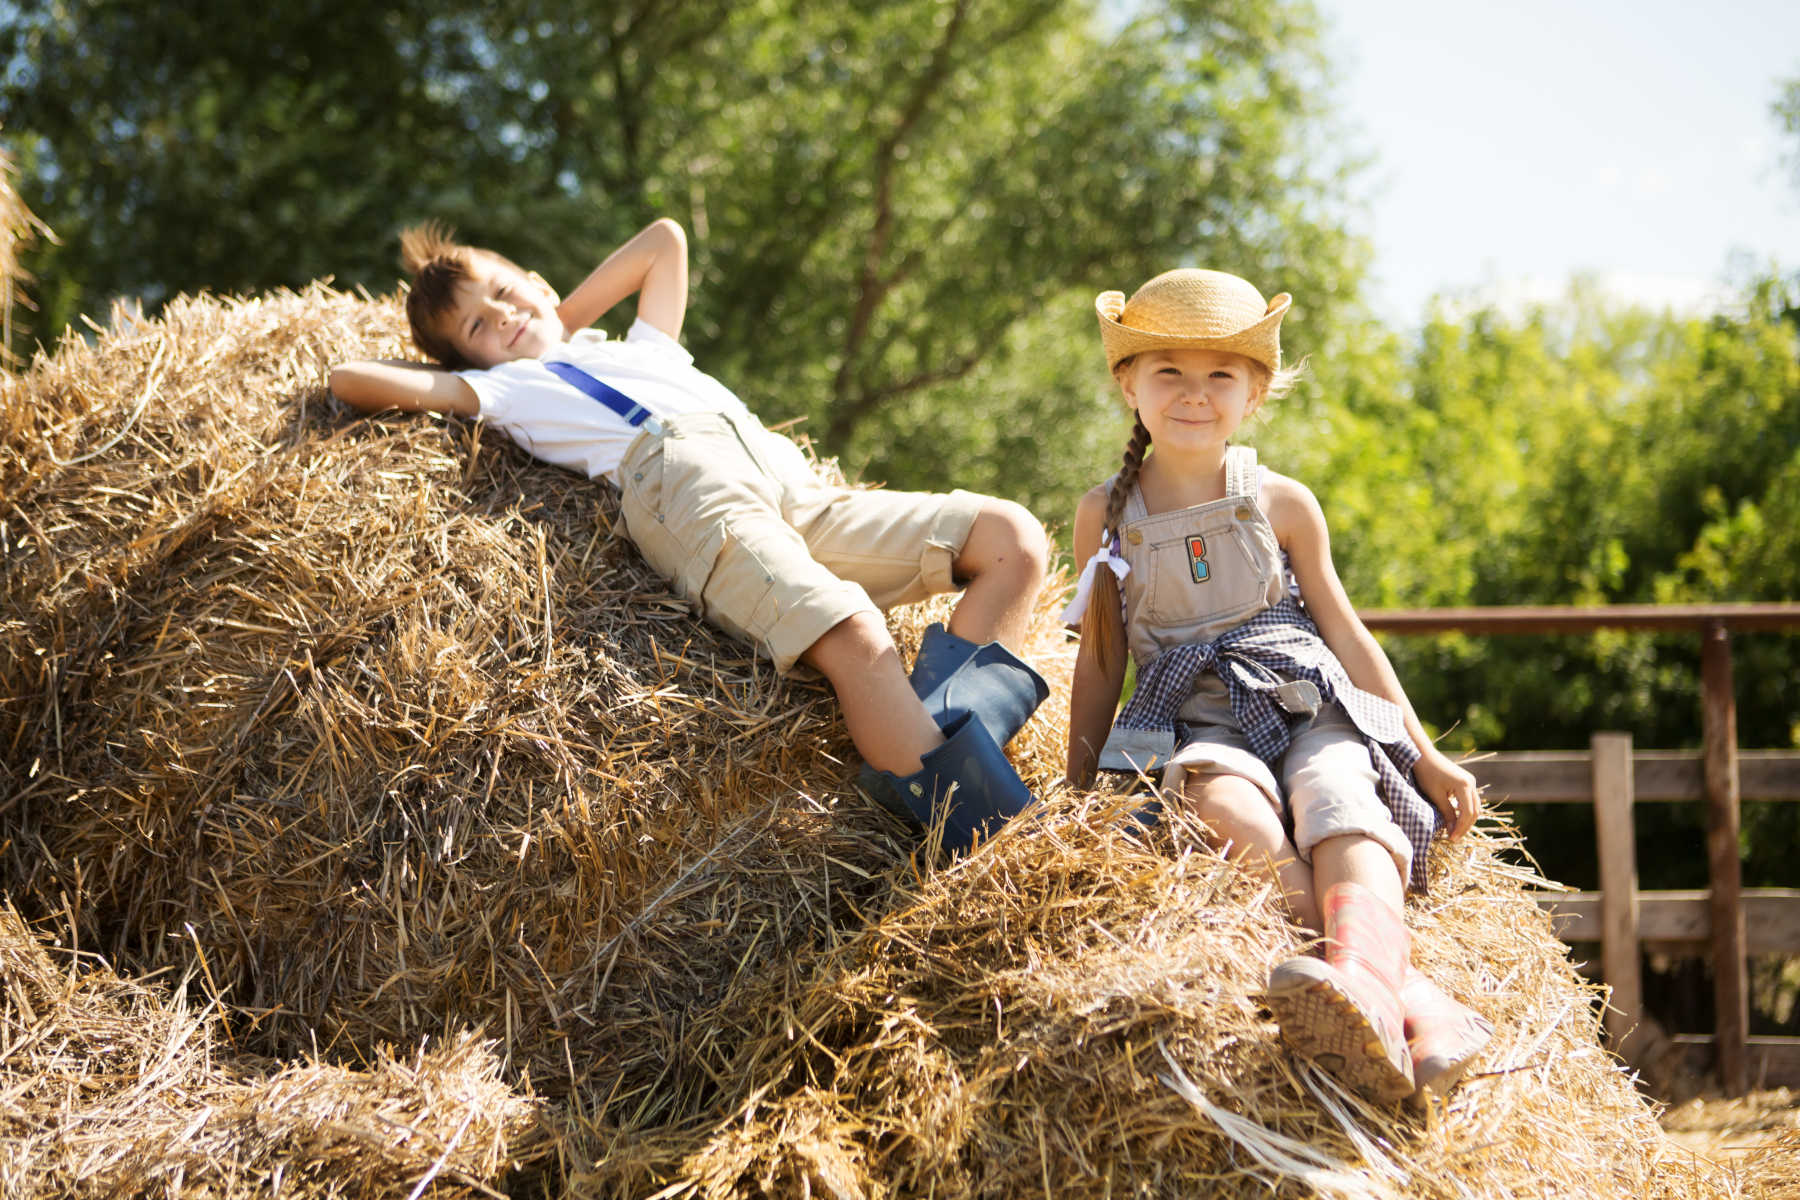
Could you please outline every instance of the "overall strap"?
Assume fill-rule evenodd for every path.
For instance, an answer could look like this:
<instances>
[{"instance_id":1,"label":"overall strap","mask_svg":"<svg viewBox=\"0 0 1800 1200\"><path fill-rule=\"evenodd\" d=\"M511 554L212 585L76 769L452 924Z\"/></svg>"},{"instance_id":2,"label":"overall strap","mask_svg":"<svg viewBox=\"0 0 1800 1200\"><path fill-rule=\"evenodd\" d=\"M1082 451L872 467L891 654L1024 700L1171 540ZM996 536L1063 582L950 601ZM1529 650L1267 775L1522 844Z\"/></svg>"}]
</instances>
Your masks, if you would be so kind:
<instances>
[{"instance_id":1,"label":"overall strap","mask_svg":"<svg viewBox=\"0 0 1800 1200\"><path fill-rule=\"evenodd\" d=\"M1121 527L1125 524L1146 518L1148 514L1141 487L1135 481L1127 494L1120 520Z\"/></svg>"},{"instance_id":2,"label":"overall strap","mask_svg":"<svg viewBox=\"0 0 1800 1200\"><path fill-rule=\"evenodd\" d=\"M662 433L662 423L647 410L614 388L573 364L559 361L544 361L543 366L553 374L606 407L632 427L646 426L653 435Z\"/></svg>"},{"instance_id":3,"label":"overall strap","mask_svg":"<svg viewBox=\"0 0 1800 1200\"><path fill-rule=\"evenodd\" d=\"M1225 457L1226 495L1230 497L1247 497L1254 501L1260 481L1260 474L1257 469L1257 451L1252 447L1232 445L1227 448Z\"/></svg>"}]
</instances>

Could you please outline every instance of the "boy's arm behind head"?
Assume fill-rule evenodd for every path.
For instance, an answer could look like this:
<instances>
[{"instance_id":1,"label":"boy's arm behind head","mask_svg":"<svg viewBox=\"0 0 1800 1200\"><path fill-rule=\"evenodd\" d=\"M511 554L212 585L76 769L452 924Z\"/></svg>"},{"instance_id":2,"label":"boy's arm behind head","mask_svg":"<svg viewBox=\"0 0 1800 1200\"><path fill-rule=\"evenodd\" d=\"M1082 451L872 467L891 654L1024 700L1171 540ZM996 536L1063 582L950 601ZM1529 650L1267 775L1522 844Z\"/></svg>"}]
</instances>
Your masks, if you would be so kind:
<instances>
[{"instance_id":1,"label":"boy's arm behind head","mask_svg":"<svg viewBox=\"0 0 1800 1200\"><path fill-rule=\"evenodd\" d=\"M688 249L685 232L674 219L662 218L651 223L612 253L559 304L557 312L569 333L593 324L609 309L633 294L639 295L638 317L677 341L684 321L688 287Z\"/></svg>"},{"instance_id":2,"label":"boy's arm behind head","mask_svg":"<svg viewBox=\"0 0 1800 1200\"><path fill-rule=\"evenodd\" d=\"M347 362L333 367L329 377L329 389L342 402L361 411L374 412L390 409L438 412L470 417L480 414L477 393L465 380L447 370L410 361L391 359Z\"/></svg>"}]
</instances>

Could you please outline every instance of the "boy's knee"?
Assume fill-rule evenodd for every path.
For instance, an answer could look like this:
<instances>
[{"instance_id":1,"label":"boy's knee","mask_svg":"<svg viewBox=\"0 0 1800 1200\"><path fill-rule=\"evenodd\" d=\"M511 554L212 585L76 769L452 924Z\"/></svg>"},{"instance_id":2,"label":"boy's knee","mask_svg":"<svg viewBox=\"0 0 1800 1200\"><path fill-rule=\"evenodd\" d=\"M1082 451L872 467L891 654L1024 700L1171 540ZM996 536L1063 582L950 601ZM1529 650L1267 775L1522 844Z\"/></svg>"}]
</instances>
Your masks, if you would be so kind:
<instances>
[{"instance_id":1,"label":"boy's knee","mask_svg":"<svg viewBox=\"0 0 1800 1200\"><path fill-rule=\"evenodd\" d=\"M1041 522L1024 506L1009 500L991 499L986 502L978 519L971 543L979 541L982 556L995 565L1005 564L1040 580L1047 572L1050 554L1048 537Z\"/></svg>"},{"instance_id":2,"label":"boy's knee","mask_svg":"<svg viewBox=\"0 0 1800 1200\"><path fill-rule=\"evenodd\" d=\"M885 654L898 654L884 619L874 611L854 614L835 625L817 640L801 656L801 660L835 680L839 673L865 671Z\"/></svg>"}]
</instances>

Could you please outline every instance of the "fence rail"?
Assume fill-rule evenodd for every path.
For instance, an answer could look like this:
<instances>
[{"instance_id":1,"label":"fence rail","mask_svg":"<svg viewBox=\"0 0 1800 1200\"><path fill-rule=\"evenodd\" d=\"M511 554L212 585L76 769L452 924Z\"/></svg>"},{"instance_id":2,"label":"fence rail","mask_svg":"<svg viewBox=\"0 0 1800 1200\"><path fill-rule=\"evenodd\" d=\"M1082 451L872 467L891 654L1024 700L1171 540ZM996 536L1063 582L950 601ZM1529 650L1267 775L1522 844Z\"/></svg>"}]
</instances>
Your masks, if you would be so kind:
<instances>
[{"instance_id":1,"label":"fence rail","mask_svg":"<svg viewBox=\"0 0 1800 1200\"><path fill-rule=\"evenodd\" d=\"M1591 750L1573 751L1541 751L1495 755L1472 765L1483 783L1499 794L1543 804L1591 804L1594 800ZM1633 793L1637 803L1693 802L1704 796L1704 772L1699 751L1633 750ZM1770 801L1800 801L1800 777L1794 773L1795 751L1749 750L1738 753L1741 798Z\"/></svg>"},{"instance_id":2,"label":"fence rail","mask_svg":"<svg viewBox=\"0 0 1800 1200\"><path fill-rule=\"evenodd\" d=\"M1705 890L1639 891L1638 942L1647 950L1679 956L1703 955L1710 947L1709 893ZM1750 954L1800 954L1800 888L1745 889L1739 896L1745 920L1745 949ZM1540 902L1555 914L1559 936L1569 942L1599 942L1602 937L1602 892L1573 892L1546 897Z\"/></svg>"},{"instance_id":3,"label":"fence rail","mask_svg":"<svg viewBox=\"0 0 1800 1200\"><path fill-rule=\"evenodd\" d=\"M1674 1039L1695 1064L1715 1072L1728 1095L1743 1095L1753 1074L1763 1084L1800 1083L1800 1038L1749 1038L1747 955L1800 945L1800 893L1789 889L1741 889L1740 798L1800 801L1800 751L1738 751L1730 643L1732 631L1800 631L1800 603L1762 604L1472 608L1366 611L1362 619L1373 630L1402 634L1583 634L1611 628L1700 634L1703 749L1698 753L1635 751L1628 733L1597 732L1589 752L1533 752L1498 755L1469 765L1494 796L1507 802L1593 803L1601 892L1545 897L1565 940L1599 940L1602 948L1602 973L1613 994L1605 1020L1615 1046L1629 1060L1644 1046L1640 944L1707 947L1713 963L1716 1032L1710 1037L1680 1036ZM1631 812L1635 803L1701 799L1707 803L1707 845L1710 886L1705 892L1638 893Z\"/></svg>"}]
</instances>

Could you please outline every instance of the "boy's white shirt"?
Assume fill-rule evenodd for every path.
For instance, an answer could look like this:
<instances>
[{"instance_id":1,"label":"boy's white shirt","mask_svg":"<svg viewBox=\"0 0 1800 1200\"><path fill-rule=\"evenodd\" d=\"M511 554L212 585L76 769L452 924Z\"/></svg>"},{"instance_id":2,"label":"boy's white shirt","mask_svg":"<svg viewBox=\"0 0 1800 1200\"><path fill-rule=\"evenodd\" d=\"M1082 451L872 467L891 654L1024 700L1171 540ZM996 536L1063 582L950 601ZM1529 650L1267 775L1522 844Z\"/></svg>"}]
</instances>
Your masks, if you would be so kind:
<instances>
[{"instance_id":1,"label":"boy's white shirt","mask_svg":"<svg viewBox=\"0 0 1800 1200\"><path fill-rule=\"evenodd\" d=\"M602 404L551 373L543 363L560 360L574 364L661 418L689 412L728 412L749 416L748 409L732 391L694 366L693 356L666 333L638 318L621 341L609 340L603 331L583 328L543 358L516 359L488 368L455 372L476 392L481 419L504 431L535 458L594 477L605 475L616 482L616 470L624 454L640 432Z\"/></svg>"}]
</instances>

